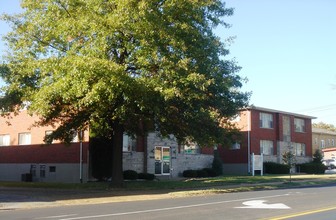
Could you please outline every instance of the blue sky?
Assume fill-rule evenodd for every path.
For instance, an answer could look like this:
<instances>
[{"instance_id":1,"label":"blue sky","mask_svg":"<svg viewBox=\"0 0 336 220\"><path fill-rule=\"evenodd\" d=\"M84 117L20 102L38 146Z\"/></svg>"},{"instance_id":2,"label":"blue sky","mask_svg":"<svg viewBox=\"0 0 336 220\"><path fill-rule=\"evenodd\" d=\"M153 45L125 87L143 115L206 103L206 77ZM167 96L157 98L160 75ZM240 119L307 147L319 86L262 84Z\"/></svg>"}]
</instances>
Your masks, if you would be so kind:
<instances>
[{"instance_id":1,"label":"blue sky","mask_svg":"<svg viewBox=\"0 0 336 220\"><path fill-rule=\"evenodd\" d=\"M241 0L226 0L226 6L235 8L235 14L231 17L227 18L227 22L233 26L229 29L219 28L215 32L224 40L231 35L236 37L234 43L229 46L230 54L228 58L234 58L242 68L239 74L249 80L243 87L243 91L252 91L250 104L262 107L298 113L318 117L314 122L323 122L336 125L336 101L335 97L336 93L336 15L335 11L336 1L332 0L255 0L251 1ZM19 0L0 0L0 12L12 13L19 11ZM6 33L10 28L1 20L0 25L0 35ZM0 55L3 55L4 43L0 40Z\"/></svg>"}]
</instances>

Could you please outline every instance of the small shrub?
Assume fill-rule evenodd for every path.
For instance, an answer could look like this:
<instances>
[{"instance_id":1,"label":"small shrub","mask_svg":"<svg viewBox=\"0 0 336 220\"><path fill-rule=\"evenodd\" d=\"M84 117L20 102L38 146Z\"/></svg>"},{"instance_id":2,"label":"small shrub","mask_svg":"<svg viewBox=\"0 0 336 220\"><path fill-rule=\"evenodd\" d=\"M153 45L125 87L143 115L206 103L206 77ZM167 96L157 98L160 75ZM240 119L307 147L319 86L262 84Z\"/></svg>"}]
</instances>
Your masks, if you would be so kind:
<instances>
[{"instance_id":1,"label":"small shrub","mask_svg":"<svg viewBox=\"0 0 336 220\"><path fill-rule=\"evenodd\" d=\"M123 172L123 176L125 180L136 180L138 177L138 173L136 171L132 170L126 170L124 171Z\"/></svg>"},{"instance_id":2,"label":"small shrub","mask_svg":"<svg viewBox=\"0 0 336 220\"><path fill-rule=\"evenodd\" d=\"M155 175L154 174L146 173L139 173L138 175L138 179L153 180L155 179Z\"/></svg>"},{"instance_id":3,"label":"small shrub","mask_svg":"<svg viewBox=\"0 0 336 220\"><path fill-rule=\"evenodd\" d=\"M203 169L195 171L197 172L197 177L200 178L208 177L208 174L206 170Z\"/></svg>"},{"instance_id":4,"label":"small shrub","mask_svg":"<svg viewBox=\"0 0 336 220\"><path fill-rule=\"evenodd\" d=\"M183 171L183 177L192 178L196 178L197 176L197 171L195 170L187 170Z\"/></svg>"},{"instance_id":5,"label":"small shrub","mask_svg":"<svg viewBox=\"0 0 336 220\"><path fill-rule=\"evenodd\" d=\"M205 170L207 173L209 178L210 177L216 177L217 175L217 173L211 168L205 168L202 170Z\"/></svg>"},{"instance_id":6,"label":"small shrub","mask_svg":"<svg viewBox=\"0 0 336 220\"><path fill-rule=\"evenodd\" d=\"M297 165L300 166L300 172L306 173L309 174L323 174L327 168L324 164L320 163L312 162L308 163Z\"/></svg>"},{"instance_id":7,"label":"small shrub","mask_svg":"<svg viewBox=\"0 0 336 220\"><path fill-rule=\"evenodd\" d=\"M281 164L273 162L264 162L264 172L268 174L288 174L289 172L289 166L284 164Z\"/></svg>"}]
</instances>

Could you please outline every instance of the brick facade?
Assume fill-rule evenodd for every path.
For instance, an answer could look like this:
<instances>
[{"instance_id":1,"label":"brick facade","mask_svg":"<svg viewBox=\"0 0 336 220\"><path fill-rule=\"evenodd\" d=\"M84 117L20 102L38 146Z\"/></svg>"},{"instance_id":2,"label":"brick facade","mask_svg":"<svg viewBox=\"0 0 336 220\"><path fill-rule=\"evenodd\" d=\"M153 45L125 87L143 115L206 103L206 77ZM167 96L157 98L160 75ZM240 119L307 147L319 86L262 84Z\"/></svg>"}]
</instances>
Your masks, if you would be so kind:
<instances>
[{"instance_id":1,"label":"brick facade","mask_svg":"<svg viewBox=\"0 0 336 220\"><path fill-rule=\"evenodd\" d=\"M264 155L264 161L270 161L280 163L282 163L282 154L287 150L298 151L295 149L297 145L304 146L304 155L297 155L297 161L302 163L311 160L312 156L312 130L311 121L314 117L287 112L257 107L251 107L241 111L239 116L236 122L238 127L242 133L242 139L239 141L240 145L240 149L232 149L231 146L225 146L219 149L224 163L224 172L231 173L233 169L235 172L244 173L251 172L249 163L250 163L250 154L261 155L261 141L269 141L272 145L272 153L269 155ZM261 113L264 113L271 117L271 127L261 127ZM298 120L305 125L302 131L296 131L294 120Z\"/></svg>"}]
</instances>

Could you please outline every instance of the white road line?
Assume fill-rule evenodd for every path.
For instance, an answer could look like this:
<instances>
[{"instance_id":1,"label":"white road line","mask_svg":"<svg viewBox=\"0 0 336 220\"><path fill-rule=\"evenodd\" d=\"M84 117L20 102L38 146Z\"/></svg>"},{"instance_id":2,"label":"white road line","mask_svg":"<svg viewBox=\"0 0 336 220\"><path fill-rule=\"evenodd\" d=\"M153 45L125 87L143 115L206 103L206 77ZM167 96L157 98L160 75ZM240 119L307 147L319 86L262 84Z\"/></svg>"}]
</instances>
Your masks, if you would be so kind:
<instances>
[{"instance_id":1,"label":"white road line","mask_svg":"<svg viewBox=\"0 0 336 220\"><path fill-rule=\"evenodd\" d=\"M128 215L145 213L172 210L182 209L189 208L205 206L220 204L235 202L239 202L244 201L261 199L272 198L288 196L291 194L281 194L279 195L268 196L252 198L248 198L233 200L215 202L205 203L196 204L192 205L180 206L171 207L155 209L144 210L127 212L119 213L108 214L96 215L79 217L58 219L61 220L71 220L90 219L94 219L107 217L118 216Z\"/></svg>"},{"instance_id":2,"label":"white road line","mask_svg":"<svg viewBox=\"0 0 336 220\"><path fill-rule=\"evenodd\" d=\"M79 215L77 214L69 214L67 215L62 215L54 216L50 216L35 218L36 219L47 219L60 218L69 217Z\"/></svg>"}]
</instances>

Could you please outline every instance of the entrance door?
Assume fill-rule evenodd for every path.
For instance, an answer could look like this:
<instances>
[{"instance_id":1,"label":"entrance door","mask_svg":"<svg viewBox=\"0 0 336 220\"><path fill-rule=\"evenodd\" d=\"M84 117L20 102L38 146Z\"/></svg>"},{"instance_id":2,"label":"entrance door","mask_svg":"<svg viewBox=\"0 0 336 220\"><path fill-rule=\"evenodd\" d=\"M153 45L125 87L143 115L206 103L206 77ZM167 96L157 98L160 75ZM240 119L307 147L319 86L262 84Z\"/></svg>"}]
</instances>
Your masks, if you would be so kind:
<instances>
[{"instance_id":1,"label":"entrance door","mask_svg":"<svg viewBox=\"0 0 336 220\"><path fill-rule=\"evenodd\" d=\"M170 147L155 147L155 174L160 175L169 175L170 173Z\"/></svg>"}]
</instances>

